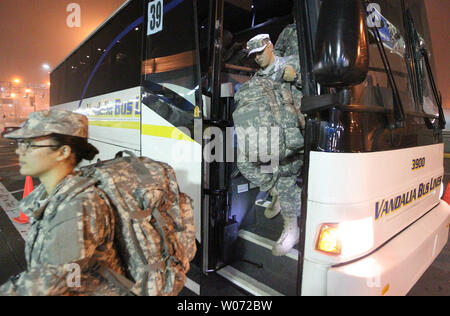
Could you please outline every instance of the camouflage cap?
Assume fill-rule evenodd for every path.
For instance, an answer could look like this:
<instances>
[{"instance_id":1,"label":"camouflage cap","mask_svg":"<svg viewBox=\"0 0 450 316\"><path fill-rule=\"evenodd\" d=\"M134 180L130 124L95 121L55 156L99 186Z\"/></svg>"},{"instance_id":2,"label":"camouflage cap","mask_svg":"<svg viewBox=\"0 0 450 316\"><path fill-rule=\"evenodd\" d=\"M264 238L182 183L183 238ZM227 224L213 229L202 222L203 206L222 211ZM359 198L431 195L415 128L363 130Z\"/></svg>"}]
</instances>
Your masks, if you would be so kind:
<instances>
[{"instance_id":1,"label":"camouflage cap","mask_svg":"<svg viewBox=\"0 0 450 316\"><path fill-rule=\"evenodd\" d=\"M263 51L271 42L269 34L260 34L250 39L247 43L247 50L249 50L248 56L249 55L259 52Z\"/></svg>"},{"instance_id":2,"label":"camouflage cap","mask_svg":"<svg viewBox=\"0 0 450 316\"><path fill-rule=\"evenodd\" d=\"M28 119L23 126L23 127L11 133L5 135L4 138L17 139L33 138L47 136L54 133L72 136L87 138L88 134L88 121L87 117L81 114L63 110L47 110L30 113Z\"/></svg>"}]
</instances>

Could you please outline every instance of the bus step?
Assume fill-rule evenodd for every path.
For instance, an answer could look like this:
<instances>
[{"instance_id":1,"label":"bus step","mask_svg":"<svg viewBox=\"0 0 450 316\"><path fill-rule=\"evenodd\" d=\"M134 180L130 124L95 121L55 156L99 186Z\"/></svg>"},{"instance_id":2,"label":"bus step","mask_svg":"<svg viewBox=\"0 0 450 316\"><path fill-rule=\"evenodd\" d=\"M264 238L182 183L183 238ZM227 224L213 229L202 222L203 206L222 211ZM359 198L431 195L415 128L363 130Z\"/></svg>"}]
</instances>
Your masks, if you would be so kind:
<instances>
[{"instance_id":1,"label":"bus step","mask_svg":"<svg viewBox=\"0 0 450 316\"><path fill-rule=\"evenodd\" d=\"M298 253L296 249L291 250L287 255L279 257L272 255L272 248L275 242L271 240L246 230L240 230L238 239L236 245L236 257L241 259L234 262L231 266L235 269L264 285L284 295L296 295L296 289ZM258 262L258 265L253 264Z\"/></svg>"}]
</instances>

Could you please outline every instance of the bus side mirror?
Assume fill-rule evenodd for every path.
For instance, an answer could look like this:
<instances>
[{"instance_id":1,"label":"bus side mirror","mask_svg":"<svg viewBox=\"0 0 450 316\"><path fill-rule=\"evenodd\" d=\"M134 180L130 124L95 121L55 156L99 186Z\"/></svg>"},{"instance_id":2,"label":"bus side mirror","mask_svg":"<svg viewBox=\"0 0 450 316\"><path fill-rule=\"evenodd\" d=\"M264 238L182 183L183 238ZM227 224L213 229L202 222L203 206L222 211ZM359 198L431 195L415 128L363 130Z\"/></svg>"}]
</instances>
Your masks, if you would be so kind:
<instances>
[{"instance_id":1,"label":"bus side mirror","mask_svg":"<svg viewBox=\"0 0 450 316\"><path fill-rule=\"evenodd\" d=\"M369 62L368 40L367 35L365 15L362 0L324 0L321 7L317 31L313 73L318 83L325 87L338 88L342 88L357 85L364 81L368 72Z\"/></svg>"}]
</instances>

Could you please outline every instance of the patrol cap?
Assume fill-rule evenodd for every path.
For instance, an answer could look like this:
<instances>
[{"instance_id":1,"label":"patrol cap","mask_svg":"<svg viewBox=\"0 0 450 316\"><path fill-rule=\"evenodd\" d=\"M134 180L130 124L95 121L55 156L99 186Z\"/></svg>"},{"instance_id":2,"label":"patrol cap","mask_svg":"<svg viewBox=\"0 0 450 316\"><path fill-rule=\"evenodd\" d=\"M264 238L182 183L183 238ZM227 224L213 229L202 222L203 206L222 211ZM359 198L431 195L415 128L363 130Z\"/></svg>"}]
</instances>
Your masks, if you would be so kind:
<instances>
[{"instance_id":1,"label":"patrol cap","mask_svg":"<svg viewBox=\"0 0 450 316\"><path fill-rule=\"evenodd\" d=\"M255 53L263 51L271 42L269 34L260 34L250 39L247 43L247 50L249 50L248 56Z\"/></svg>"},{"instance_id":2,"label":"patrol cap","mask_svg":"<svg viewBox=\"0 0 450 316\"><path fill-rule=\"evenodd\" d=\"M88 136L88 121L87 117L81 114L63 110L50 109L52 110L48 110L35 112L31 112L23 127L11 133L5 135L4 138L16 139L20 139L41 137L50 135L54 133L85 138Z\"/></svg>"}]
</instances>

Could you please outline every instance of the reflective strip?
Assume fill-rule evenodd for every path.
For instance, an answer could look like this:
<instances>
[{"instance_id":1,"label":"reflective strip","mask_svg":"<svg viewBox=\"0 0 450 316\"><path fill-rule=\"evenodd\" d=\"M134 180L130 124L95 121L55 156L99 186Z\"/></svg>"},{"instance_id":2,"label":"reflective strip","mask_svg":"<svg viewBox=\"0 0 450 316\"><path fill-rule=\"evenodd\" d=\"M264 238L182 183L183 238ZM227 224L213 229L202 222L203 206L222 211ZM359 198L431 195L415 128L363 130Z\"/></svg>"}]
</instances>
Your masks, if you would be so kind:
<instances>
[{"instance_id":1,"label":"reflective strip","mask_svg":"<svg viewBox=\"0 0 450 316\"><path fill-rule=\"evenodd\" d=\"M178 129L179 128L169 126L149 125L143 125L142 132L143 135L168 138L179 140L183 140L193 142L195 141L189 137Z\"/></svg>"},{"instance_id":2,"label":"reflective strip","mask_svg":"<svg viewBox=\"0 0 450 316\"><path fill-rule=\"evenodd\" d=\"M141 129L140 128L140 122L120 121L89 121L89 125L92 126L108 127L113 128L136 129L137 130Z\"/></svg>"},{"instance_id":3,"label":"reflective strip","mask_svg":"<svg viewBox=\"0 0 450 316\"><path fill-rule=\"evenodd\" d=\"M381 294L383 295L381 296L387 295L385 294L389 291L390 287L390 284L387 284L383 289Z\"/></svg>"},{"instance_id":4,"label":"reflective strip","mask_svg":"<svg viewBox=\"0 0 450 316\"><path fill-rule=\"evenodd\" d=\"M175 127L155 125L143 125L142 132L143 135L159 137L168 138L193 142L195 141ZM89 126L96 126L112 128L118 128L131 129L140 130L140 122L116 121L89 121Z\"/></svg>"}]
</instances>

